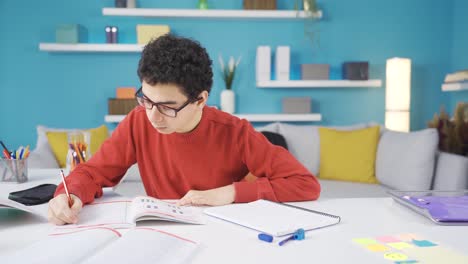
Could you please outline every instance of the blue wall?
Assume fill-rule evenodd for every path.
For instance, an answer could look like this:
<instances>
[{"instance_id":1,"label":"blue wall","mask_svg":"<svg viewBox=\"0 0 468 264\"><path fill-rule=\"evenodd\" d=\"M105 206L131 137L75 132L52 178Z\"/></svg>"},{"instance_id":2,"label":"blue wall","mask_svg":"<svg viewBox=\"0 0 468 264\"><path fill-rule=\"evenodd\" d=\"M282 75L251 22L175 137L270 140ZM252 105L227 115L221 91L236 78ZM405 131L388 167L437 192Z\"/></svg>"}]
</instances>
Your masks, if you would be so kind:
<instances>
[{"instance_id":1,"label":"blue wall","mask_svg":"<svg viewBox=\"0 0 468 264\"><path fill-rule=\"evenodd\" d=\"M468 69L468 30L467 32L468 18L467 14L468 10L468 1L464 0L454 0L453 35L453 42L451 58L451 71L455 71L464 69ZM464 102L468 101L468 90L461 90L463 91L450 92L448 102L446 106L448 111L452 114L458 102Z\"/></svg>"},{"instance_id":2,"label":"blue wall","mask_svg":"<svg viewBox=\"0 0 468 264\"><path fill-rule=\"evenodd\" d=\"M408 57L412 59L413 68L412 83L412 108L411 121L413 130L423 128L442 103L448 102L447 94L439 91L444 75L451 67L452 36L454 7L452 0L448 1L406 0L379 1L371 0L332 0L320 1L325 15L324 19L314 26L319 34L319 45L313 44L304 36L304 23L300 21L280 21L181 19L168 19L102 16L102 7L113 7L113 0L97 1L46 0L40 1L12 0L0 0L0 9L0 137L12 147L22 144L35 144L36 137L35 126L39 124L56 127L77 128L96 127L104 122L104 116L107 112L107 98L114 97L116 86L139 86L136 70L140 54L92 53L51 53L38 51L38 42L54 42L54 27L61 23L80 23L88 29L90 42L104 42L103 28L107 25L117 25L120 30L120 43L136 43L135 24L169 24L173 32L199 40L208 50L214 62L216 76L208 104L219 104L219 95L223 88L217 60L217 54L243 56L234 85L237 96L237 109L239 113L277 113L281 111L281 98L287 96L310 96L313 100L313 111L322 113L324 125L344 125L359 122L384 122L385 88L367 88L345 89L330 88L316 89L258 89L255 85L255 54L257 45L269 45L274 48L279 45L291 46L293 70L301 63L330 63L333 70L332 78L338 78L338 69L343 61L356 60L366 60L371 63L371 79L381 79L385 85L385 60L392 57ZM169 1L139 0L141 7L195 8L197 0ZM208 1L215 8L241 8L241 0ZM278 1L280 9L292 8L293 2ZM455 25L455 35L462 34L462 27ZM463 20L463 13L456 10L458 20ZM467 6L462 0L455 1L457 5ZM462 45L452 50L462 49Z\"/></svg>"}]
</instances>

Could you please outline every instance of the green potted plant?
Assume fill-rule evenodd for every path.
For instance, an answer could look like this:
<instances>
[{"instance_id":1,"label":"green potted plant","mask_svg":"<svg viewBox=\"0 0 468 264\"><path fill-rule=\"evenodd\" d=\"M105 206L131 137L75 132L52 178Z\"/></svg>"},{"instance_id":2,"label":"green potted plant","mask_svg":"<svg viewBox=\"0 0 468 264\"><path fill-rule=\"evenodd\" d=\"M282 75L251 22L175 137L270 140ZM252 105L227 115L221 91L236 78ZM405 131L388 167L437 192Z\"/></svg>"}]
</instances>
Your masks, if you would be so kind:
<instances>
[{"instance_id":1,"label":"green potted plant","mask_svg":"<svg viewBox=\"0 0 468 264\"><path fill-rule=\"evenodd\" d=\"M305 11L306 18L304 21L304 36L311 40L312 44L317 43L318 45L319 33L317 19L323 15L319 9L317 4L317 0L296 0L294 4L294 9L298 11L298 17L299 15L299 11ZM300 7L302 2L302 10Z\"/></svg>"},{"instance_id":2,"label":"green potted plant","mask_svg":"<svg viewBox=\"0 0 468 264\"><path fill-rule=\"evenodd\" d=\"M222 78L226 89L221 92L221 100L220 107L221 105L221 110L232 114L235 112L235 94L232 89L232 86L236 72L236 70L240 62L241 58L240 56L236 61L232 55L229 60L227 65L225 65L224 61L221 55L218 57L220 65Z\"/></svg>"}]
</instances>

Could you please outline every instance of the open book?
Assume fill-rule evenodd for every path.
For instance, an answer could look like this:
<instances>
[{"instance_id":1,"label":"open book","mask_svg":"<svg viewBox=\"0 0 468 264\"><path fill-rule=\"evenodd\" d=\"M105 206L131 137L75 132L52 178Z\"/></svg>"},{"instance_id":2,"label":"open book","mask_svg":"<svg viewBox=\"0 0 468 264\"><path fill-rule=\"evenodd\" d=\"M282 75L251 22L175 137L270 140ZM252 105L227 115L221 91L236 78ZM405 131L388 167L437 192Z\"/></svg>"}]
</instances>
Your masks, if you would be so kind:
<instances>
[{"instance_id":1,"label":"open book","mask_svg":"<svg viewBox=\"0 0 468 264\"><path fill-rule=\"evenodd\" d=\"M111 228L99 227L101 228L81 229L66 233L55 233L24 248L4 255L0 255L0 263L47 263L51 264L76 263L130 263L134 264L143 263L188 263L196 250L198 245L196 242L165 232L150 228L136 228L128 230L124 233Z\"/></svg>"},{"instance_id":2,"label":"open book","mask_svg":"<svg viewBox=\"0 0 468 264\"><path fill-rule=\"evenodd\" d=\"M79 215L78 225L67 225L62 227L65 229L72 227L82 227L105 226L116 228L128 228L136 225L138 221L157 220L169 221L192 224L206 224L202 212L200 208L192 207L181 207L177 206L173 203L167 202L148 196L137 196L132 200L128 200L124 198L114 198L110 200L104 200L95 202L91 204L85 205Z\"/></svg>"},{"instance_id":3,"label":"open book","mask_svg":"<svg viewBox=\"0 0 468 264\"><path fill-rule=\"evenodd\" d=\"M310 230L317 229L337 224L340 222L340 217L338 216L304 208L265 200L258 200L250 203L238 204L234 204L216 207L207 208L204 212L209 215L249 228L269 234L273 236L282 236L294 233L299 229Z\"/></svg>"}]
</instances>

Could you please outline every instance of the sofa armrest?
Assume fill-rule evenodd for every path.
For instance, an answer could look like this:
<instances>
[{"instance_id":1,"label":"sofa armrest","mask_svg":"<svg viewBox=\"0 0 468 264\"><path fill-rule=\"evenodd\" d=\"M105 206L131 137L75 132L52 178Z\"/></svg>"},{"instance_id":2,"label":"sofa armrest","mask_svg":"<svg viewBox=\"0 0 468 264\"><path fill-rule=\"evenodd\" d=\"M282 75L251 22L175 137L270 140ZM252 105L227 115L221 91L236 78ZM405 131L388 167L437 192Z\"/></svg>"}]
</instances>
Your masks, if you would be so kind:
<instances>
[{"instance_id":1,"label":"sofa armrest","mask_svg":"<svg viewBox=\"0 0 468 264\"><path fill-rule=\"evenodd\" d=\"M433 184L433 190L462 190L468 188L468 158L464 156L443 152L439 152L438 154L436 167Z\"/></svg>"}]
</instances>

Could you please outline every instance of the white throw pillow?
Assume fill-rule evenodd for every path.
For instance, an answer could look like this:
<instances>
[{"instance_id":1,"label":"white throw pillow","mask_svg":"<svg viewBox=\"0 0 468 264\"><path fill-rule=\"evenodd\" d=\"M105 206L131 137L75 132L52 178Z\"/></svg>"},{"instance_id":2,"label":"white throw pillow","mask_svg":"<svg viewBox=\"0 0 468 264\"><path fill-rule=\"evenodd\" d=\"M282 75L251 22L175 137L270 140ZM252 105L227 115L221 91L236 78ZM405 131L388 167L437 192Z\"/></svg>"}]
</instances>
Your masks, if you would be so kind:
<instances>
[{"instance_id":1,"label":"white throw pillow","mask_svg":"<svg viewBox=\"0 0 468 264\"><path fill-rule=\"evenodd\" d=\"M305 166L310 172L316 176L319 174L320 156L320 142L318 130L319 126L305 125L294 125L282 123L279 123L278 133L284 136L289 150L293 156ZM339 130L353 130L367 128L367 124L355 124L357 125L345 126L339 126L329 127Z\"/></svg>"},{"instance_id":2,"label":"white throw pillow","mask_svg":"<svg viewBox=\"0 0 468 264\"><path fill-rule=\"evenodd\" d=\"M304 125L295 125L280 123L278 132L284 137L288 146L288 149L292 155L308 169L312 174L317 175L319 170L320 156L320 148L319 139L318 126Z\"/></svg>"},{"instance_id":3,"label":"white throw pillow","mask_svg":"<svg viewBox=\"0 0 468 264\"><path fill-rule=\"evenodd\" d=\"M432 182L434 171L435 160L438 142L438 134L436 129L426 129L407 133L388 130L384 131L380 139L377 152L376 163L376 176L380 183L394 189L407 190L427 190L431 189Z\"/></svg>"},{"instance_id":4,"label":"white throw pillow","mask_svg":"<svg viewBox=\"0 0 468 264\"><path fill-rule=\"evenodd\" d=\"M432 189L437 190L447 191L454 190L464 190L468 188L468 158L464 156L443 152L438 152L437 165L435 170L433 184Z\"/></svg>"},{"instance_id":5,"label":"white throw pillow","mask_svg":"<svg viewBox=\"0 0 468 264\"><path fill-rule=\"evenodd\" d=\"M271 132L278 133L279 122L275 122L264 126L254 127L255 130L260 132L262 131L266 131Z\"/></svg>"},{"instance_id":6,"label":"white throw pillow","mask_svg":"<svg viewBox=\"0 0 468 264\"><path fill-rule=\"evenodd\" d=\"M37 147L35 150L31 151L27 161L28 163L28 167L31 168L59 168L59 165L49 145L48 144L46 145L41 147L38 152Z\"/></svg>"}]
</instances>

